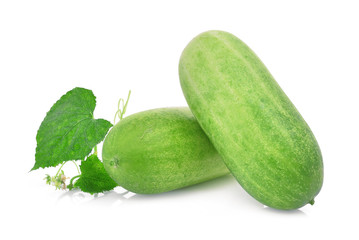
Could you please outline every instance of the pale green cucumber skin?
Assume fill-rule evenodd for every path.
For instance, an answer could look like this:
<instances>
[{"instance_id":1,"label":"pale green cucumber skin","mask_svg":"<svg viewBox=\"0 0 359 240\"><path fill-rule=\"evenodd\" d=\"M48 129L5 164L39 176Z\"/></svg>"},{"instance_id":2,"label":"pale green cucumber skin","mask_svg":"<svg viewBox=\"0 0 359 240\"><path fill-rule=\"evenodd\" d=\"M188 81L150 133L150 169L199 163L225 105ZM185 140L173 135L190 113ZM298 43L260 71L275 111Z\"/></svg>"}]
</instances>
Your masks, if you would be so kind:
<instances>
[{"instance_id":1,"label":"pale green cucumber skin","mask_svg":"<svg viewBox=\"0 0 359 240\"><path fill-rule=\"evenodd\" d=\"M112 128L106 138L103 145L102 155L104 166L111 178L124 188L134 193L147 194L161 193L189 186L228 174L229 172L223 161L199 125L188 107L180 107L178 108L165 108L149 110L131 115L123 119Z\"/></svg>"},{"instance_id":2,"label":"pale green cucumber skin","mask_svg":"<svg viewBox=\"0 0 359 240\"><path fill-rule=\"evenodd\" d=\"M229 33L221 31L208 31L197 36L186 46L180 58L179 69L180 82L185 97L192 112L236 179L247 192L261 203L270 207L280 209L297 209L310 202L319 192L323 183L323 164L321 152L317 142L309 127L295 107L254 52L238 38Z\"/></svg>"}]
</instances>

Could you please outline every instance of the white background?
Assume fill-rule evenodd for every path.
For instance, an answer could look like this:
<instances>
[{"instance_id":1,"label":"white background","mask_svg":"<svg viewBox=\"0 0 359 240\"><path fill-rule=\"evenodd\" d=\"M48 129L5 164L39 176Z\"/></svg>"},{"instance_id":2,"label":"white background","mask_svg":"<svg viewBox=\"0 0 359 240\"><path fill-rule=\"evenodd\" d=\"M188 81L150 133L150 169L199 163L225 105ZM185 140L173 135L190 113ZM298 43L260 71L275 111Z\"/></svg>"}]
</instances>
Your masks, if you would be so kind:
<instances>
[{"instance_id":1,"label":"white background","mask_svg":"<svg viewBox=\"0 0 359 240\"><path fill-rule=\"evenodd\" d=\"M1 139L2 153L0 169L1 185L0 209L2 239L46 239L220 239L224 238L239 239L327 239L358 239L359 165L358 156L359 138L359 94L359 8L354 1L194 1L65 1L5 1L0 2L0 69ZM321 147L324 159L325 175L324 184L314 206L308 205L296 211L279 211L264 207L246 194L233 178L229 176L191 187L159 195L143 196L123 192L121 188L103 195L93 196L79 192L63 192L45 184L43 178L46 173L54 174L55 169L43 169L28 173L34 163L37 130L46 113L57 99L76 86L92 89L97 97L96 117L112 120L120 97L126 98L129 88L132 92L127 115L152 108L186 105L179 83L177 68L181 52L188 42L199 33L213 29L229 31L243 40L256 52L309 124ZM75 167L69 163L64 170L71 175Z\"/></svg>"}]
</instances>

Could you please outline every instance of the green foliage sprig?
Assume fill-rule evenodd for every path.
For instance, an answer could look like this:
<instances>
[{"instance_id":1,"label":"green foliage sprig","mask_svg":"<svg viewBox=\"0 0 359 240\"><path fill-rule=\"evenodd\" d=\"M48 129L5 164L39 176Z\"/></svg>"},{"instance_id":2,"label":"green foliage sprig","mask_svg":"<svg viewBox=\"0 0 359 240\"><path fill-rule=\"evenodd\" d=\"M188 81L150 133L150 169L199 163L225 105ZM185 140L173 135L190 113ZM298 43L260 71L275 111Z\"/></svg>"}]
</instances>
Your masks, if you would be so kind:
<instances>
[{"instance_id":1,"label":"green foliage sprig","mask_svg":"<svg viewBox=\"0 0 359 240\"><path fill-rule=\"evenodd\" d=\"M111 190L118 185L109 176L105 170L101 160L97 157L97 146L105 137L109 130L113 126L109 121L102 119L95 119L93 114L96 104L96 98L91 90L76 87L64 95L54 104L46 115L39 128L36 138L37 144L35 156L35 163L31 171L41 168L54 167L61 165L55 176L46 175L44 179L47 184L55 186L56 189L70 189L78 188L85 192L93 194ZM62 168L67 161L73 162L77 168L78 174L71 179L69 185L66 185L67 178ZM126 111L127 106L131 91L130 90L126 103L123 99L119 99L117 111L115 115L114 124L117 116L121 120ZM79 168L76 161L82 161Z\"/></svg>"}]
</instances>

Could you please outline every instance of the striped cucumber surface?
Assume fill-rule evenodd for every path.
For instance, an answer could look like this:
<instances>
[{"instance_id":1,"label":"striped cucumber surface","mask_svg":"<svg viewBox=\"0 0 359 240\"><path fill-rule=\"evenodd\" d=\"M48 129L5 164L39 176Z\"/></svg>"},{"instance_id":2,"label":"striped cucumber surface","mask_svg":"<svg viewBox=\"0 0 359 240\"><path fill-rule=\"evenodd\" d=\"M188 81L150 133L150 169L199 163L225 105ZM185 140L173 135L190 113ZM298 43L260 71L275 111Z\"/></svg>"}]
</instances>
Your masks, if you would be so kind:
<instances>
[{"instance_id":1,"label":"striped cucumber surface","mask_svg":"<svg viewBox=\"0 0 359 240\"><path fill-rule=\"evenodd\" d=\"M118 123L111 129L104 142L102 155L104 166L111 177L121 186L130 191L137 193L148 194L165 192L203 182L230 173L220 156L211 143L201 128L191 112L186 106L182 108L165 108L149 110L131 115L125 118Z\"/></svg>"},{"instance_id":2,"label":"striped cucumber surface","mask_svg":"<svg viewBox=\"0 0 359 240\"><path fill-rule=\"evenodd\" d=\"M179 73L182 90L189 106L202 128L222 157L225 163L237 180L249 194L262 203L273 208L282 209L296 209L314 201L314 197L319 193L323 180L323 166L321 152L316 140L309 127L295 107L276 82L262 62L248 46L232 34L221 31L208 31L197 36L187 45L182 54L179 65Z\"/></svg>"}]
</instances>

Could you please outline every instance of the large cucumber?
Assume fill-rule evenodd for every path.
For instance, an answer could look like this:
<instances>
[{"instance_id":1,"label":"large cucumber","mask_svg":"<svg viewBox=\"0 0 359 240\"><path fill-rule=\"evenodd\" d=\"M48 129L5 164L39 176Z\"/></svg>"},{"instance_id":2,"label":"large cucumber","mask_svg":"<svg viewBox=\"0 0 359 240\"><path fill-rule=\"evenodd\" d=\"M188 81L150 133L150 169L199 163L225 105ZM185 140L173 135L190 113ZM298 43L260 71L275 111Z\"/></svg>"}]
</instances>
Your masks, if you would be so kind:
<instances>
[{"instance_id":1,"label":"large cucumber","mask_svg":"<svg viewBox=\"0 0 359 240\"><path fill-rule=\"evenodd\" d=\"M166 108L150 110L134 114L125 118L113 127L104 141L102 154L104 166L110 176L121 186L130 191L137 193L148 194L165 192L195 184L221 176L230 173L223 161L187 107L181 108Z\"/></svg>"},{"instance_id":2,"label":"large cucumber","mask_svg":"<svg viewBox=\"0 0 359 240\"><path fill-rule=\"evenodd\" d=\"M296 209L308 203L313 203L315 197L320 191L323 180L323 166L321 152L314 136L305 121L260 60L251 49L235 36L229 33L221 31L207 31L194 38L183 51L179 65L179 73L182 89L189 106L202 128L222 157L231 172L246 191L256 199L267 206L279 209Z\"/></svg>"}]
</instances>

